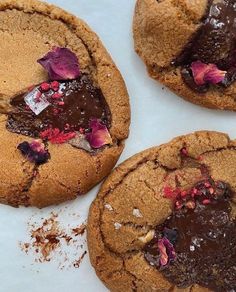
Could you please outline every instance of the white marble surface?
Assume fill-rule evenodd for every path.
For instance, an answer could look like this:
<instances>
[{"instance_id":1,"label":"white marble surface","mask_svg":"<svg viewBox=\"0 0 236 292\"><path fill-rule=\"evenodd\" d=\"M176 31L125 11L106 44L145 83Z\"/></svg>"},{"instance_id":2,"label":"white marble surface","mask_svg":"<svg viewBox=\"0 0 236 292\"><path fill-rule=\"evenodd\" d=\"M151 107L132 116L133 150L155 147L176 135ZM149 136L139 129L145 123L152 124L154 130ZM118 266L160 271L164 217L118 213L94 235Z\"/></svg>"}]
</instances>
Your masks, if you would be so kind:
<instances>
[{"instance_id":1,"label":"white marble surface","mask_svg":"<svg viewBox=\"0 0 236 292\"><path fill-rule=\"evenodd\" d=\"M131 28L135 0L52 0L47 1L56 4L83 18L101 38L123 75L129 91L132 109L132 119L131 132L120 162L137 152L149 147L163 143L178 135L201 129L216 130L228 132L232 138L236 136L236 113L222 112L204 109L186 102L172 94L167 89L162 90L162 86L153 81L148 77L144 66L134 52L133 47ZM72 225L76 225L86 219L88 208L98 190L98 186L86 196L61 206L39 210L28 208L15 209L7 206L0 206L0 228L1 232L0 241L0 292L72 292L76 291L85 292L102 292L106 290L97 278L89 263L87 255L79 269L69 269L59 270L56 260L49 263L35 264L32 256L27 256L19 249L18 242L28 240L27 223L32 214L35 221L48 217L51 211L62 211L58 218L62 223L70 220ZM68 217L68 213L80 213L80 219L73 217Z\"/></svg>"}]
</instances>

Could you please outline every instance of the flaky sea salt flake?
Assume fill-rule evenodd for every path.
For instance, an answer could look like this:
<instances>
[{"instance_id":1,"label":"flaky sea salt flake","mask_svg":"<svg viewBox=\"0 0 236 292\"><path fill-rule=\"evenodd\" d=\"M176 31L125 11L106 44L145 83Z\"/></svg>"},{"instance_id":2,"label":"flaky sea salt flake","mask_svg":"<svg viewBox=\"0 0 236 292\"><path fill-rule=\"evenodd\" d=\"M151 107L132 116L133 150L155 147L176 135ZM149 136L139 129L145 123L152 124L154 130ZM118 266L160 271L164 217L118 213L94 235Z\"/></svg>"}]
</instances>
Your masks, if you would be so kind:
<instances>
[{"instance_id":1,"label":"flaky sea salt flake","mask_svg":"<svg viewBox=\"0 0 236 292\"><path fill-rule=\"evenodd\" d=\"M122 227L122 224L121 224L117 222L115 222L114 225L115 229L118 230Z\"/></svg>"},{"instance_id":2,"label":"flaky sea salt flake","mask_svg":"<svg viewBox=\"0 0 236 292\"><path fill-rule=\"evenodd\" d=\"M140 211L140 210L135 208L134 210L133 208L133 215L138 218L142 218L143 216Z\"/></svg>"},{"instance_id":3,"label":"flaky sea salt flake","mask_svg":"<svg viewBox=\"0 0 236 292\"><path fill-rule=\"evenodd\" d=\"M24 98L24 100L27 105L35 114L35 115L39 115L42 111L46 109L50 104L42 94L40 98L38 98L39 94L41 94L40 90L36 87L36 88L27 94Z\"/></svg>"},{"instance_id":4,"label":"flaky sea salt flake","mask_svg":"<svg viewBox=\"0 0 236 292\"><path fill-rule=\"evenodd\" d=\"M109 211L113 211L113 209L111 205L109 204L105 204L105 208L109 210Z\"/></svg>"}]
</instances>

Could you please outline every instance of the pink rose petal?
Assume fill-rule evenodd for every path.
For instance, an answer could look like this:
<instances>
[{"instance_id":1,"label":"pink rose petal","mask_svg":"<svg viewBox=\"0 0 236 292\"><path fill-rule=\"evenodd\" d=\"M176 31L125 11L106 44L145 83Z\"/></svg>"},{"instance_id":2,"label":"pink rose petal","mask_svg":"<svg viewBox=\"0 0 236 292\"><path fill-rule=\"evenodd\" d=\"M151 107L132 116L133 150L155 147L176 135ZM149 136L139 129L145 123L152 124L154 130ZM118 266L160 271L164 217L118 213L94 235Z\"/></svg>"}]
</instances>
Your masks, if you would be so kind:
<instances>
[{"instance_id":1,"label":"pink rose petal","mask_svg":"<svg viewBox=\"0 0 236 292\"><path fill-rule=\"evenodd\" d=\"M201 85L208 84L206 83L216 84L223 81L227 72L225 71L220 70L215 64L207 64L203 63L200 61L196 61L191 64L191 68L194 80L196 84L200 86Z\"/></svg>"},{"instance_id":2,"label":"pink rose petal","mask_svg":"<svg viewBox=\"0 0 236 292\"><path fill-rule=\"evenodd\" d=\"M80 71L78 59L76 55L70 50L66 48L54 47L52 51L48 52L45 56L37 61L40 64L45 68L48 73L50 80L70 80L78 78L80 75Z\"/></svg>"},{"instance_id":3,"label":"pink rose petal","mask_svg":"<svg viewBox=\"0 0 236 292\"><path fill-rule=\"evenodd\" d=\"M158 247L160 254L160 266L163 266L161 267L168 265L171 261L175 260L176 256L176 254L173 246L169 240L165 237L161 238L163 239L158 240Z\"/></svg>"},{"instance_id":4,"label":"pink rose petal","mask_svg":"<svg viewBox=\"0 0 236 292\"><path fill-rule=\"evenodd\" d=\"M168 257L166 247L163 241L163 239L162 239L158 241L158 247L160 254L160 265L162 266L166 266L168 263Z\"/></svg>"},{"instance_id":5,"label":"pink rose petal","mask_svg":"<svg viewBox=\"0 0 236 292\"><path fill-rule=\"evenodd\" d=\"M93 121L92 119L90 123L91 133L88 133L86 136L87 141L90 143L91 147L96 149L100 148L105 145L111 144L112 143L112 139L108 130L107 127L97 120L95 118Z\"/></svg>"}]
</instances>

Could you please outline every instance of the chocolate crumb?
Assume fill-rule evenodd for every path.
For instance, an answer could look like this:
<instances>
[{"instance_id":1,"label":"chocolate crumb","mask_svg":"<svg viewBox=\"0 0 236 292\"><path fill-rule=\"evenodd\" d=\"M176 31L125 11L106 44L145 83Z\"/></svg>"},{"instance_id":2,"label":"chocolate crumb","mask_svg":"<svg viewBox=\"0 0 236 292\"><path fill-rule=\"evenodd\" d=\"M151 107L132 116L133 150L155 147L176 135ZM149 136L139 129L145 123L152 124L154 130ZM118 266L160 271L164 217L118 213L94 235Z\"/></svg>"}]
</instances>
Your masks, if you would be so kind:
<instances>
[{"instance_id":1,"label":"chocolate crumb","mask_svg":"<svg viewBox=\"0 0 236 292\"><path fill-rule=\"evenodd\" d=\"M83 259L87 253L87 251L85 251L78 260L73 263L73 265L75 268L79 268L81 263Z\"/></svg>"},{"instance_id":2,"label":"chocolate crumb","mask_svg":"<svg viewBox=\"0 0 236 292\"><path fill-rule=\"evenodd\" d=\"M75 236L83 235L85 233L86 229L86 225L84 224L80 225L79 227L75 228L72 229L72 233L73 232Z\"/></svg>"},{"instance_id":3,"label":"chocolate crumb","mask_svg":"<svg viewBox=\"0 0 236 292\"><path fill-rule=\"evenodd\" d=\"M49 262L53 260L59 261L59 268L62 269L74 267L78 268L82 261L87 251L83 250L84 249L85 239L83 236L86 230L86 225L87 224L83 223L76 227L68 225L67 229L62 228L58 218L58 214L51 213L50 217L46 219L41 218L42 222L41 224L34 223L28 222L30 237L29 242L20 242L19 244L22 251L29 255L33 256L34 262L38 263L42 263ZM83 252L79 259L75 260L80 255L81 251Z\"/></svg>"}]
</instances>

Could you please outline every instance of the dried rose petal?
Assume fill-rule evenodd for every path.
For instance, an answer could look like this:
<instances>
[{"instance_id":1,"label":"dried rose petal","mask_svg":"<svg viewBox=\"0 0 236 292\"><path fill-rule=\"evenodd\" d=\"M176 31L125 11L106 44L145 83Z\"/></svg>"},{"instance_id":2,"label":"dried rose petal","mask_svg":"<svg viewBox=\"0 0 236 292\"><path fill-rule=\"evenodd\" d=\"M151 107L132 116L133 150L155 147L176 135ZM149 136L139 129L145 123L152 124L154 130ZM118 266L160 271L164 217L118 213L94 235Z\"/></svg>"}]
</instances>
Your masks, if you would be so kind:
<instances>
[{"instance_id":1,"label":"dried rose petal","mask_svg":"<svg viewBox=\"0 0 236 292\"><path fill-rule=\"evenodd\" d=\"M200 86L201 85L208 84L206 83L216 84L223 81L227 72L225 71L220 70L215 64L207 64L203 63L200 61L196 61L191 64L191 68L194 80L196 84Z\"/></svg>"},{"instance_id":2,"label":"dried rose petal","mask_svg":"<svg viewBox=\"0 0 236 292\"><path fill-rule=\"evenodd\" d=\"M184 205L182 201L176 201L175 204L175 206L177 210L181 209Z\"/></svg>"},{"instance_id":3,"label":"dried rose petal","mask_svg":"<svg viewBox=\"0 0 236 292\"><path fill-rule=\"evenodd\" d=\"M45 145L38 140L35 140L30 143L26 141L18 145L17 149L20 150L23 155L26 156L28 160L35 163L39 165L42 164L46 163L50 157L49 151L45 149Z\"/></svg>"},{"instance_id":4,"label":"dried rose petal","mask_svg":"<svg viewBox=\"0 0 236 292\"><path fill-rule=\"evenodd\" d=\"M184 156L188 156L188 151L186 147L183 147L180 151L180 153Z\"/></svg>"},{"instance_id":5,"label":"dried rose petal","mask_svg":"<svg viewBox=\"0 0 236 292\"><path fill-rule=\"evenodd\" d=\"M50 90L51 88L50 84L46 82L44 82L40 85L40 89L42 92L46 92Z\"/></svg>"},{"instance_id":6,"label":"dried rose petal","mask_svg":"<svg viewBox=\"0 0 236 292\"><path fill-rule=\"evenodd\" d=\"M86 134L86 138L90 144L92 148L98 149L105 145L111 144L112 143L112 139L108 130L107 127L100 122L96 119L94 119L90 121L90 125L91 131L90 133Z\"/></svg>"},{"instance_id":7,"label":"dried rose petal","mask_svg":"<svg viewBox=\"0 0 236 292\"><path fill-rule=\"evenodd\" d=\"M211 203L212 202L208 199L205 199L202 201L203 205L207 205Z\"/></svg>"},{"instance_id":8,"label":"dried rose petal","mask_svg":"<svg viewBox=\"0 0 236 292\"><path fill-rule=\"evenodd\" d=\"M62 144L72 139L76 136L76 133L74 132L70 132L66 133L62 131L62 132L57 128L54 129L50 128L40 133L40 137L44 140L48 140L49 141L53 144Z\"/></svg>"},{"instance_id":9,"label":"dried rose petal","mask_svg":"<svg viewBox=\"0 0 236 292\"><path fill-rule=\"evenodd\" d=\"M188 194L188 192L186 191L181 191L181 193L180 194L182 198L186 197Z\"/></svg>"},{"instance_id":10,"label":"dried rose petal","mask_svg":"<svg viewBox=\"0 0 236 292\"><path fill-rule=\"evenodd\" d=\"M45 56L37 61L40 64L47 70L50 80L70 80L78 78L80 75L80 71L78 59L76 55L70 50L66 48L54 47L52 51L48 52Z\"/></svg>"},{"instance_id":11,"label":"dried rose petal","mask_svg":"<svg viewBox=\"0 0 236 292\"><path fill-rule=\"evenodd\" d=\"M53 99L60 99L64 96L63 95L62 93L56 93L58 92L54 93L51 97Z\"/></svg>"},{"instance_id":12,"label":"dried rose petal","mask_svg":"<svg viewBox=\"0 0 236 292\"><path fill-rule=\"evenodd\" d=\"M53 81L53 83L52 81L50 85L51 87L54 91L58 91L60 87L60 83L57 81Z\"/></svg>"},{"instance_id":13,"label":"dried rose petal","mask_svg":"<svg viewBox=\"0 0 236 292\"><path fill-rule=\"evenodd\" d=\"M171 187L167 186L165 186L163 190L164 194L164 197L170 199L176 199L180 194L181 196L181 190L179 189L172 189Z\"/></svg>"},{"instance_id":14,"label":"dried rose petal","mask_svg":"<svg viewBox=\"0 0 236 292\"><path fill-rule=\"evenodd\" d=\"M165 237L161 238L163 239L158 240L158 247L160 254L160 266L163 266L161 267L168 265L170 262L175 260L176 256L176 254L173 246L169 240Z\"/></svg>"}]
</instances>

